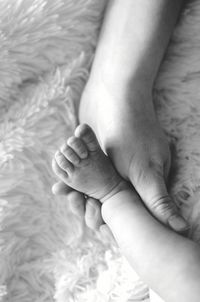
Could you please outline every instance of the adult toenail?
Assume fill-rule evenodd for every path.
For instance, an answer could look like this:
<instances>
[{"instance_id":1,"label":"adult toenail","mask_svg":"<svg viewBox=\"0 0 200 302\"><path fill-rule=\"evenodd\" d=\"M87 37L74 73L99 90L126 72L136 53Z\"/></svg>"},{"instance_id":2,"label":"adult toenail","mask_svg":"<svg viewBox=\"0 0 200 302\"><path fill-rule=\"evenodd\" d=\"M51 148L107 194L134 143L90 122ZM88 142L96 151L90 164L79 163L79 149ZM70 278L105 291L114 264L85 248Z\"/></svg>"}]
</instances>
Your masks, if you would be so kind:
<instances>
[{"instance_id":1,"label":"adult toenail","mask_svg":"<svg viewBox=\"0 0 200 302\"><path fill-rule=\"evenodd\" d=\"M174 215L170 217L168 221L169 225L176 231L183 232L183 231L187 231L189 229L189 225L188 224L184 218L178 215Z\"/></svg>"}]
</instances>

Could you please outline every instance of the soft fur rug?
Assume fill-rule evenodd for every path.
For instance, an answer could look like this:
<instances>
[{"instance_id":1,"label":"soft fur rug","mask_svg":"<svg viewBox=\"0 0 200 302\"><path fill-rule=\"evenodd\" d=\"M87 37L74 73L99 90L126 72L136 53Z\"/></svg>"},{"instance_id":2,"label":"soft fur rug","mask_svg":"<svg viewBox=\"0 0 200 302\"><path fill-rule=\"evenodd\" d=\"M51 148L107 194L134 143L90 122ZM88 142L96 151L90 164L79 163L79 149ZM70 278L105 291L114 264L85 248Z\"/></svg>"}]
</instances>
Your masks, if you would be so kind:
<instances>
[{"instance_id":1,"label":"soft fur rug","mask_svg":"<svg viewBox=\"0 0 200 302\"><path fill-rule=\"evenodd\" d=\"M117 302L138 301L148 297L148 291L119 252L115 242L87 229L84 223L71 215L66 198L52 196L51 186L56 180L51 170L51 159L56 149L72 132L77 122L74 103L79 100L88 75L104 11L106 0L0 0L0 195L0 302L41 302L58 301ZM173 147L173 159L170 183L170 190L173 197L191 223L191 237L200 243L200 226L198 221L200 214L200 36L200 2L197 0L188 2L173 36L168 52L160 70L155 89L155 104L160 121Z\"/></svg>"}]
</instances>

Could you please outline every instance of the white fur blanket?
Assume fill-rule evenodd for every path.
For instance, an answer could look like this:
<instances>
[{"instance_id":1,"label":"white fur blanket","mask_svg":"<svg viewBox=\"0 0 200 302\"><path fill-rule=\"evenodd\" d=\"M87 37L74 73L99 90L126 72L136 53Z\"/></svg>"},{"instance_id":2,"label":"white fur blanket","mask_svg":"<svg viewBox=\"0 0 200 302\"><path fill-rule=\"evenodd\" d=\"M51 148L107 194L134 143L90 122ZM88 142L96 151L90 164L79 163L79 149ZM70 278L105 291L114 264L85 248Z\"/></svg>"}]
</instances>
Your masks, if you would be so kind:
<instances>
[{"instance_id":1,"label":"white fur blanket","mask_svg":"<svg viewBox=\"0 0 200 302\"><path fill-rule=\"evenodd\" d=\"M85 83L88 77L88 71L91 64L106 1L100 0L0 0L0 302L41 302L58 301L117 302L139 301L144 297L148 298L148 290L121 256L115 243L108 238L103 238L98 234L88 230L83 223L70 214L66 198L52 196L51 186L56 180L51 170L51 159L56 149L72 131L77 123L74 102L79 100ZM200 215L200 95L200 1L189 1L177 27L157 80L155 90L155 104L161 124L174 148L170 190L173 197L191 223L191 235L196 241L200 241L200 228L198 220Z\"/></svg>"}]
</instances>

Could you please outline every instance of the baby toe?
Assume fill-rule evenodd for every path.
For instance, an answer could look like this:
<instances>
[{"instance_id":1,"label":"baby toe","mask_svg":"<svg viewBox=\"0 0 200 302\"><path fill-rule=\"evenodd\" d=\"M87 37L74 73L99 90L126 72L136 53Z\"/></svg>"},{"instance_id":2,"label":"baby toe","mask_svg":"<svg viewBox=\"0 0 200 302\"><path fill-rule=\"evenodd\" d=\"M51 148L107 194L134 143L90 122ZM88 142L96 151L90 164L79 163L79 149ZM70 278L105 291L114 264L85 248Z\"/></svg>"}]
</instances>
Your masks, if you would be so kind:
<instances>
[{"instance_id":1,"label":"baby toe","mask_svg":"<svg viewBox=\"0 0 200 302\"><path fill-rule=\"evenodd\" d=\"M75 215L83 218L85 213L85 198L83 194L74 190L70 192L67 197L69 201L70 207L71 210L74 215L75 213Z\"/></svg>"},{"instance_id":2,"label":"baby toe","mask_svg":"<svg viewBox=\"0 0 200 302\"><path fill-rule=\"evenodd\" d=\"M81 139L74 136L72 137L70 137L67 142L70 147L76 152L81 159L84 159L88 157L88 151L86 145L84 143Z\"/></svg>"},{"instance_id":3,"label":"baby toe","mask_svg":"<svg viewBox=\"0 0 200 302\"><path fill-rule=\"evenodd\" d=\"M52 169L57 176L58 177L64 182L66 182L68 178L68 173L61 168L58 164L55 158L54 160L53 158L52 163Z\"/></svg>"},{"instance_id":4,"label":"baby toe","mask_svg":"<svg viewBox=\"0 0 200 302\"><path fill-rule=\"evenodd\" d=\"M98 141L94 132L89 125L85 124L81 124L76 128L75 133L76 136L82 139L87 146L90 152L91 151L95 151L99 149L100 147Z\"/></svg>"},{"instance_id":5,"label":"baby toe","mask_svg":"<svg viewBox=\"0 0 200 302\"><path fill-rule=\"evenodd\" d=\"M55 155L55 159L57 163L60 168L61 169L70 174L74 169L74 167L70 161L59 151L57 151Z\"/></svg>"},{"instance_id":6,"label":"baby toe","mask_svg":"<svg viewBox=\"0 0 200 302\"><path fill-rule=\"evenodd\" d=\"M55 195L68 195L72 190L72 188L68 186L63 182L61 181L56 182L54 185L53 183L52 189L52 193Z\"/></svg>"},{"instance_id":7,"label":"baby toe","mask_svg":"<svg viewBox=\"0 0 200 302\"><path fill-rule=\"evenodd\" d=\"M68 145L68 142L65 146L61 147L61 151L67 159L68 160L72 163L72 164L77 165L80 163L80 159L76 152Z\"/></svg>"},{"instance_id":8,"label":"baby toe","mask_svg":"<svg viewBox=\"0 0 200 302\"><path fill-rule=\"evenodd\" d=\"M101 213L101 203L97 200L93 198L88 198L88 199L86 203L86 208L85 219L86 225L90 228L94 230L99 230L100 226L104 223Z\"/></svg>"}]
</instances>

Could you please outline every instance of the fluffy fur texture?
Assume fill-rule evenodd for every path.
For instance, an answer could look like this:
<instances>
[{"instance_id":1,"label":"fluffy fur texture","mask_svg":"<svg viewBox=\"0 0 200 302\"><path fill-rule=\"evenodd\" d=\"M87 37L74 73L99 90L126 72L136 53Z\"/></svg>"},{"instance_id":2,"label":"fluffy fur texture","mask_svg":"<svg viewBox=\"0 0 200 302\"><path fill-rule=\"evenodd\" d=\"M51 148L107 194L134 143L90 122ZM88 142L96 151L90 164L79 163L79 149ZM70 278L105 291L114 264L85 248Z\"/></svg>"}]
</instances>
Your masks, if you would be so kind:
<instances>
[{"instance_id":1,"label":"fluffy fur texture","mask_svg":"<svg viewBox=\"0 0 200 302\"><path fill-rule=\"evenodd\" d=\"M83 223L71 215L66 198L52 196L51 186L56 180L51 170L51 159L56 149L72 132L77 123L76 105L79 100L89 73L106 2L105 0L0 0L0 219L0 301L13 302L85 301L89 302L132 301L139 301L144 297L148 298L148 291L120 254L116 245L110 238L103 238L98 234L88 230ZM173 158L170 188L173 197L191 223L191 237L200 242L200 227L198 222L200 214L200 79L200 37L199 33L200 21L200 2L196 0L189 1L177 27L157 80L155 90L155 104L160 121L172 144Z\"/></svg>"}]
</instances>

